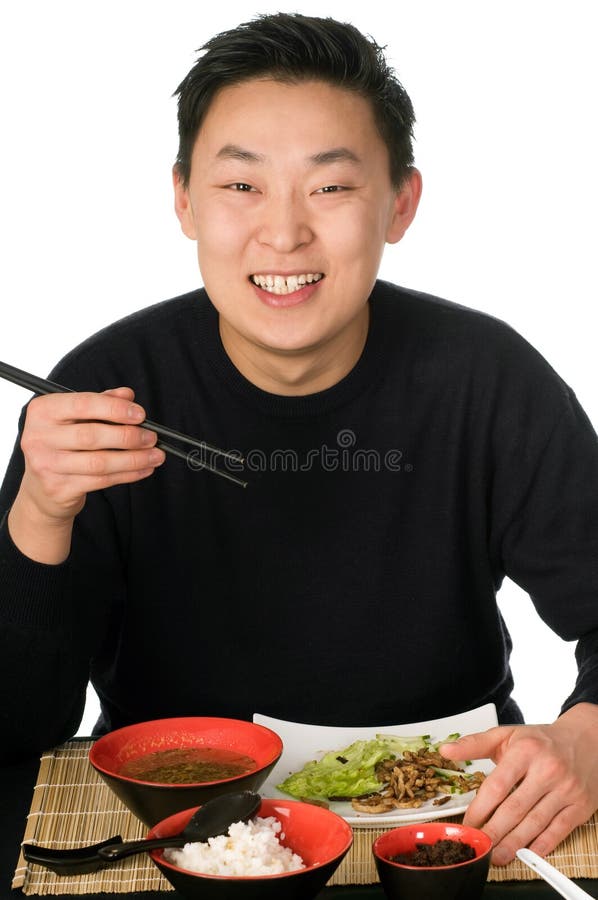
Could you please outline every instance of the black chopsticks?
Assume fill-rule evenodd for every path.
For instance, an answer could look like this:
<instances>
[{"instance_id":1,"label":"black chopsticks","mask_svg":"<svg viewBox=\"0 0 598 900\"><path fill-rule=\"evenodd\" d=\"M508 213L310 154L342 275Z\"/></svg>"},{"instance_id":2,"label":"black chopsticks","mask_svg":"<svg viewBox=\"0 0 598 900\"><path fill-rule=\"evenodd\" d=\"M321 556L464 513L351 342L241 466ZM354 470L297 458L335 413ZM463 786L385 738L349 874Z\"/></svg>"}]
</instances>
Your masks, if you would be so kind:
<instances>
[{"instance_id":1,"label":"black chopsticks","mask_svg":"<svg viewBox=\"0 0 598 900\"><path fill-rule=\"evenodd\" d=\"M67 393L74 392L71 388L40 378L8 364L0 361L0 377L31 391L36 394ZM222 450L211 445L204 441L200 441L166 426L161 425L146 418L139 426L155 432L164 437L173 438L201 450L203 454L207 453L221 456L239 463L243 463L243 458L234 452ZM185 460L193 468L203 468L228 480L243 487L247 487L247 482L215 466L203 459L198 459L193 455L193 451L185 452L173 445L164 441L158 441L156 446L166 452Z\"/></svg>"}]
</instances>

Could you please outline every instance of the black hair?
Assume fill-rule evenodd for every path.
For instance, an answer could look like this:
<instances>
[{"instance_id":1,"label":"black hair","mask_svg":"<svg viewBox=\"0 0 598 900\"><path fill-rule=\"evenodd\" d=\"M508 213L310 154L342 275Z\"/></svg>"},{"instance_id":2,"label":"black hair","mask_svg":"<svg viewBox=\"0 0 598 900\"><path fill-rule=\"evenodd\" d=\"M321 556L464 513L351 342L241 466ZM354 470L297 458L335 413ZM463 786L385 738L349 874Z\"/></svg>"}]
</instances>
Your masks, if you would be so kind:
<instances>
[{"instance_id":1,"label":"black hair","mask_svg":"<svg viewBox=\"0 0 598 900\"><path fill-rule=\"evenodd\" d=\"M197 52L205 51L174 92L178 97L179 149L175 165L184 185L189 183L193 146L207 111L218 89L258 78L268 78L290 84L318 80L358 93L371 103L377 128L388 149L390 161L390 178L394 188L400 188L413 163L412 141L415 118L411 100L383 55L383 49L372 38L366 37L353 25L328 18L309 17L300 13L264 14L210 39Z\"/></svg>"}]
</instances>

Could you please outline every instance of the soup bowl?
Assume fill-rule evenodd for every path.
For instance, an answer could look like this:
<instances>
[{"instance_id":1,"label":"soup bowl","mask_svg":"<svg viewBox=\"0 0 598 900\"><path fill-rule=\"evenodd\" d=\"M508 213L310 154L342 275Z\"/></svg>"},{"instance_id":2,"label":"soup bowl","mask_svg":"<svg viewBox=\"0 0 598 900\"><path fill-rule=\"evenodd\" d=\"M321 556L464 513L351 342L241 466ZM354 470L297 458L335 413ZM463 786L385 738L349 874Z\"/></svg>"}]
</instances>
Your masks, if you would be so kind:
<instances>
[{"instance_id":1,"label":"soup bowl","mask_svg":"<svg viewBox=\"0 0 598 900\"><path fill-rule=\"evenodd\" d=\"M258 791L282 753L282 741L274 732L264 726L241 720L211 717L182 717L137 723L111 732L98 739L89 752L90 763L114 792L137 817L147 825L151 826L174 813L199 805L213 797L245 790ZM240 774L224 777L212 774L204 780L190 780L183 783L168 783L166 774L162 773L162 781L153 781L145 774L126 774L127 768L132 765L142 771L145 758L159 759L155 755L166 751L193 750L207 750L218 758L218 752L230 753L251 759Z\"/></svg>"},{"instance_id":2,"label":"soup bowl","mask_svg":"<svg viewBox=\"0 0 598 900\"><path fill-rule=\"evenodd\" d=\"M327 809L315 805L294 800L263 799L256 815L262 818L272 817L280 822L281 830L278 835L280 842L302 858L305 868L279 874L242 876L209 875L184 869L165 858L163 849L149 852L153 861L177 892L190 900L281 900L311 900L322 890L352 845L352 829L344 819ZM162 837L176 834L183 829L195 811L190 809L169 817L152 828L147 837Z\"/></svg>"},{"instance_id":3,"label":"soup bowl","mask_svg":"<svg viewBox=\"0 0 598 900\"><path fill-rule=\"evenodd\" d=\"M433 897L441 897L445 900L477 900L482 895L489 870L492 841L482 830L458 824L441 822L431 822L401 826L386 832L375 841L372 848L376 866L382 887L389 900L428 900ZM411 855L420 844L434 845L439 840L447 840L468 845L473 848L474 856L469 860L449 865L418 866L393 861L389 858L398 855Z\"/></svg>"}]
</instances>

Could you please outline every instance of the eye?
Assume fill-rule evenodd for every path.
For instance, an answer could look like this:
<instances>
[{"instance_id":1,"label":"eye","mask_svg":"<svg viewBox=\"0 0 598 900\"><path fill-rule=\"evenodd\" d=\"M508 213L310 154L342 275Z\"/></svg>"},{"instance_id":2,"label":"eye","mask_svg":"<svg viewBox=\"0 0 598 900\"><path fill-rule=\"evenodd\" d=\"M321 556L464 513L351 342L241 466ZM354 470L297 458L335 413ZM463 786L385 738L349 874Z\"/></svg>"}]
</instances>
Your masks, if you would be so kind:
<instances>
[{"instance_id":1,"label":"eye","mask_svg":"<svg viewBox=\"0 0 598 900\"><path fill-rule=\"evenodd\" d=\"M339 185L329 185L317 190L316 193L322 192L327 193L336 193L342 191L348 190L349 189Z\"/></svg>"},{"instance_id":2,"label":"eye","mask_svg":"<svg viewBox=\"0 0 598 900\"><path fill-rule=\"evenodd\" d=\"M226 186L238 191L244 192L248 192L254 189L248 183L237 182Z\"/></svg>"}]
</instances>

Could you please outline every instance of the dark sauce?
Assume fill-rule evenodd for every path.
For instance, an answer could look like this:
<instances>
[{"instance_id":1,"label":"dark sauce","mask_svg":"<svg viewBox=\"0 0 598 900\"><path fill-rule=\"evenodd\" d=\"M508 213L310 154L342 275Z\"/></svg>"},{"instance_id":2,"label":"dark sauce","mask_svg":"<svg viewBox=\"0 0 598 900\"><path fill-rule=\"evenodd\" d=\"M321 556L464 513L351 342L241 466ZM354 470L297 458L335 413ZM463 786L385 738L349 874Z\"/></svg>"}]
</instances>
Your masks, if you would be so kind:
<instances>
[{"instance_id":1,"label":"dark sauce","mask_svg":"<svg viewBox=\"0 0 598 900\"><path fill-rule=\"evenodd\" d=\"M445 839L436 841L434 844L416 843L416 850L410 853L404 853L389 857L390 861L405 865L423 867L445 866L458 864L475 858L475 849L469 844L457 840Z\"/></svg>"},{"instance_id":2,"label":"dark sauce","mask_svg":"<svg viewBox=\"0 0 598 900\"><path fill-rule=\"evenodd\" d=\"M169 784L186 784L215 781L242 775L256 768L256 761L252 758L227 749L206 747L191 747L155 751L128 761L120 767L119 774L144 781Z\"/></svg>"}]
</instances>

